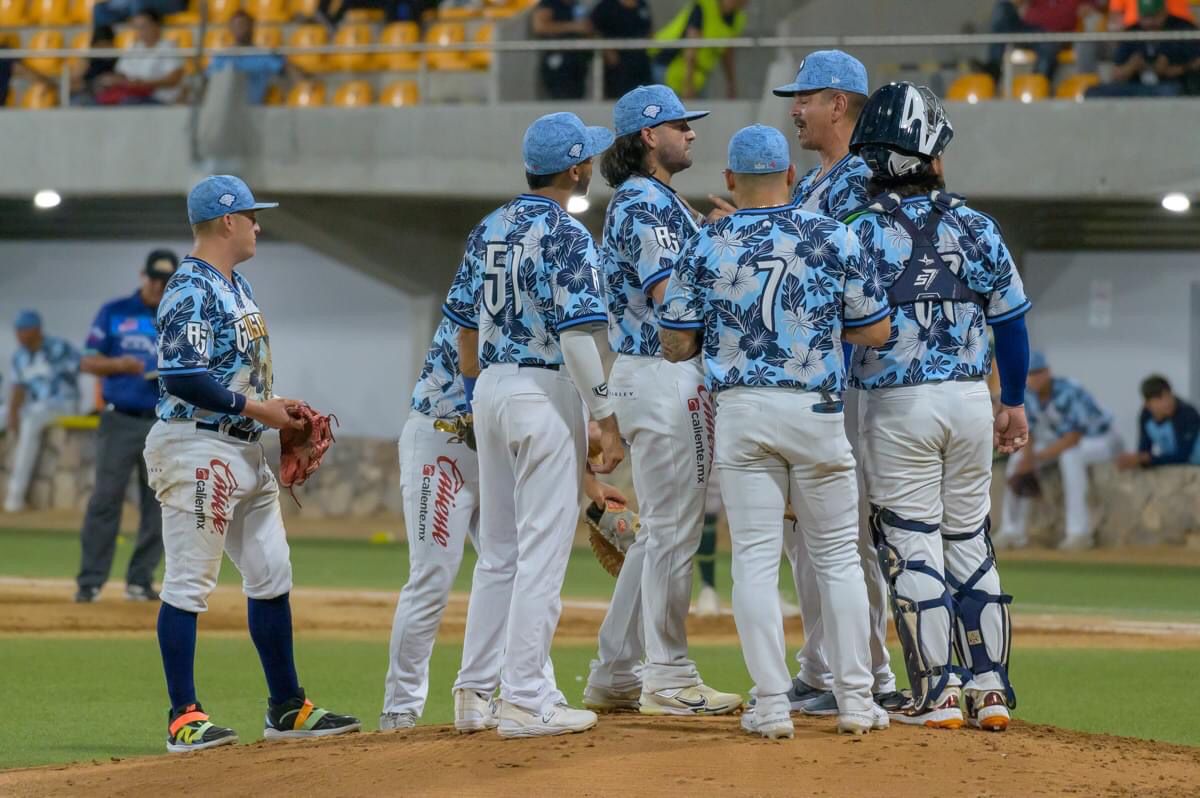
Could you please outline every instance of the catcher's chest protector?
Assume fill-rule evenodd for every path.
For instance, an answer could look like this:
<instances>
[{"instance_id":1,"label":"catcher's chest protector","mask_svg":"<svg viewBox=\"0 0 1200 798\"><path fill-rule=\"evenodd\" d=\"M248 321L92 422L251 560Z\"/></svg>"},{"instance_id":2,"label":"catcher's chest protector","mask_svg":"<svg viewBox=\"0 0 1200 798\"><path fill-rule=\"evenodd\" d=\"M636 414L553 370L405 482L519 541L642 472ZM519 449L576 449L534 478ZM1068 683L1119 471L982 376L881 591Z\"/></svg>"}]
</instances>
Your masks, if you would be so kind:
<instances>
[{"instance_id":1,"label":"catcher's chest protector","mask_svg":"<svg viewBox=\"0 0 1200 798\"><path fill-rule=\"evenodd\" d=\"M958 251L938 252L938 226L946 212L965 204L963 198L934 190L930 195L933 206L923 227L919 228L902 209L901 198L895 194L883 195L870 205L870 210L888 215L909 234L912 244L912 252L904 269L887 291L890 304L894 307L929 301L971 302L983 307L987 302L982 295L970 288L962 277L963 255Z\"/></svg>"}]
</instances>

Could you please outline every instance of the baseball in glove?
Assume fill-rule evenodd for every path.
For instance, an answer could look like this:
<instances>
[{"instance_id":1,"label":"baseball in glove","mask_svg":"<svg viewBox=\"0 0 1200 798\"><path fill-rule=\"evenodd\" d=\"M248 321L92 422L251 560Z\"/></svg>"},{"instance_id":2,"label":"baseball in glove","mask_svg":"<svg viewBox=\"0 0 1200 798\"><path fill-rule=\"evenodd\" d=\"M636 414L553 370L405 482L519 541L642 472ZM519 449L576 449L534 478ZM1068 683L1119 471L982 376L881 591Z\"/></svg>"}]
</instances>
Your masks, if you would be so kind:
<instances>
[{"instance_id":1,"label":"baseball in glove","mask_svg":"<svg viewBox=\"0 0 1200 798\"><path fill-rule=\"evenodd\" d=\"M633 543L640 528L640 518L624 504L609 500L603 508L593 503L588 506L585 513L585 518L589 531L589 541L592 549L601 566L611 575L617 577L625 559L625 554Z\"/></svg>"},{"instance_id":2,"label":"baseball in glove","mask_svg":"<svg viewBox=\"0 0 1200 798\"><path fill-rule=\"evenodd\" d=\"M289 491L297 505L301 506L294 492L294 486L301 485L318 469L325 454L335 440L332 430L333 424L339 423L336 416L321 414L303 401L289 411L293 417L305 421L302 429L280 429L281 454L280 465L280 481Z\"/></svg>"},{"instance_id":3,"label":"baseball in glove","mask_svg":"<svg viewBox=\"0 0 1200 798\"><path fill-rule=\"evenodd\" d=\"M473 414L468 413L453 419L435 419L434 424L435 429L453 435L460 441L468 446L472 451L476 451L476 441L473 424Z\"/></svg>"}]
</instances>

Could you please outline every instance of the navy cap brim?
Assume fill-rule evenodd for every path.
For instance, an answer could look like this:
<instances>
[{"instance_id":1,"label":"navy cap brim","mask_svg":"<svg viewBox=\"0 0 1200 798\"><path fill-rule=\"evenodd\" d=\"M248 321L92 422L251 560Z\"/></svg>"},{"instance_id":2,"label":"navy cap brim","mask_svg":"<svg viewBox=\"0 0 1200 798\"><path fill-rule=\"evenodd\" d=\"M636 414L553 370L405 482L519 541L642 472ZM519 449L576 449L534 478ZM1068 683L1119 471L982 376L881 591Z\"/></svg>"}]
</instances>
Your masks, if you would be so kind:
<instances>
[{"instance_id":1,"label":"navy cap brim","mask_svg":"<svg viewBox=\"0 0 1200 798\"><path fill-rule=\"evenodd\" d=\"M780 97L793 97L795 94L820 90L827 87L818 87L803 85L794 81L793 83L778 87L772 90L774 95Z\"/></svg>"},{"instance_id":2,"label":"navy cap brim","mask_svg":"<svg viewBox=\"0 0 1200 798\"><path fill-rule=\"evenodd\" d=\"M587 131L587 143L583 155L578 159L580 163L604 152L614 143L615 137L612 131L605 127L599 126L588 126Z\"/></svg>"}]
</instances>

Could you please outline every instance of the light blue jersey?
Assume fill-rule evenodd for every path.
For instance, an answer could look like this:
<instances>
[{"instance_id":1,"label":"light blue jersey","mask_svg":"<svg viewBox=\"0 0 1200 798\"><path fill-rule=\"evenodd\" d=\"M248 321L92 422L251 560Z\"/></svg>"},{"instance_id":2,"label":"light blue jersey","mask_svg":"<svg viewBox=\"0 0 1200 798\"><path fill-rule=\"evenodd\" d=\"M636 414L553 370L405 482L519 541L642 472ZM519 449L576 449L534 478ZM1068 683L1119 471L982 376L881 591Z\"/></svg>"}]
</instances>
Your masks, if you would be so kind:
<instances>
[{"instance_id":1,"label":"light blue jersey","mask_svg":"<svg viewBox=\"0 0 1200 798\"><path fill-rule=\"evenodd\" d=\"M1050 400L1044 403L1035 392L1027 390L1025 404L1029 425L1035 435L1046 441L1053 440L1071 432L1078 432L1085 436L1104 435L1112 426L1112 415L1100 406L1089 392L1075 380L1061 377L1052 377Z\"/></svg>"},{"instance_id":2,"label":"light blue jersey","mask_svg":"<svg viewBox=\"0 0 1200 798\"><path fill-rule=\"evenodd\" d=\"M606 281L609 318L609 341L613 352L646 356L660 356L658 318L650 294L653 287L668 279L684 244L699 228L692 212L670 187L651 177L635 176L623 182L608 205L600 254L601 269Z\"/></svg>"},{"instance_id":3,"label":"light blue jersey","mask_svg":"<svg viewBox=\"0 0 1200 798\"><path fill-rule=\"evenodd\" d=\"M250 284L236 271L231 283L214 266L190 256L185 258L169 281L157 312L159 372L164 375L208 374L225 388L253 400L264 401L272 397L273 375L268 333L265 320L254 300ZM163 420L197 419L248 432L261 432L266 426L247 417L202 410L163 390L160 380L160 396L157 407L158 417Z\"/></svg>"},{"instance_id":4,"label":"light blue jersey","mask_svg":"<svg viewBox=\"0 0 1200 798\"><path fill-rule=\"evenodd\" d=\"M871 177L871 171L864 161L858 156L848 154L822 175L820 164L799 179L795 187L793 195L793 203L803 210L827 216L836 220L843 221L854 212L863 208L869 203L867 184Z\"/></svg>"},{"instance_id":5,"label":"light blue jersey","mask_svg":"<svg viewBox=\"0 0 1200 798\"><path fill-rule=\"evenodd\" d=\"M481 369L493 364L559 365L563 363L558 334L570 328L607 322L598 269L598 256L593 239L585 227L551 199L524 193L490 214L470 233L465 253L443 308L444 315L461 327L479 330L479 361Z\"/></svg>"},{"instance_id":6,"label":"light blue jersey","mask_svg":"<svg viewBox=\"0 0 1200 798\"><path fill-rule=\"evenodd\" d=\"M925 301L895 307L892 312L892 332L887 342L879 348L856 346L851 367L851 386L868 389L954 380L983 379L989 373L992 361L985 324L997 324L1025 314L1031 305L1024 292L1022 282L996 223L988 216L961 205L946 211L937 227L936 250L968 287L982 296L985 307L973 302ZM905 270L913 250L912 237L888 214L869 212L855 218L849 225L871 257L876 261L882 290L891 287ZM920 230L934 205L927 195L905 198L899 212L906 214Z\"/></svg>"},{"instance_id":7,"label":"light blue jersey","mask_svg":"<svg viewBox=\"0 0 1200 798\"><path fill-rule=\"evenodd\" d=\"M12 358L12 381L14 385L24 387L25 401L29 403L76 403L79 397L78 382L80 354L72 345L63 339L51 336L43 336L42 348L33 353L23 347L18 347Z\"/></svg>"},{"instance_id":8,"label":"light blue jersey","mask_svg":"<svg viewBox=\"0 0 1200 798\"><path fill-rule=\"evenodd\" d=\"M845 372L841 348L842 329L869 325L887 317L889 310L872 261L864 256L857 240L842 223L789 206L742 210L702 229L689 243L673 273L665 299L662 327L673 329L704 329L703 357L710 388L715 391L737 386L772 387L839 393L844 389Z\"/></svg>"},{"instance_id":9,"label":"light blue jersey","mask_svg":"<svg viewBox=\"0 0 1200 798\"><path fill-rule=\"evenodd\" d=\"M447 318L443 318L438 326L413 393L411 404L413 410L434 418L456 418L470 412L467 404L460 370L457 347L458 326Z\"/></svg>"}]
</instances>

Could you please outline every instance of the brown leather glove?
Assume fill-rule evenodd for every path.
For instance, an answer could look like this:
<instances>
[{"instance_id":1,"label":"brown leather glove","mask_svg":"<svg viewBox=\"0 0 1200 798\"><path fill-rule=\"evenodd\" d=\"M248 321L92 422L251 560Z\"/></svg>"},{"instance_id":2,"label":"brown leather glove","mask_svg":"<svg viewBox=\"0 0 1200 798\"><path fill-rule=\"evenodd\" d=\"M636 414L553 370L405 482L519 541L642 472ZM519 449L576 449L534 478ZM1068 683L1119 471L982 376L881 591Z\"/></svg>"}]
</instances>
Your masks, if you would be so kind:
<instances>
[{"instance_id":1,"label":"brown leather glove","mask_svg":"<svg viewBox=\"0 0 1200 798\"><path fill-rule=\"evenodd\" d=\"M302 429L280 429L281 454L280 469L280 481L288 490L299 507L301 505L294 492L294 486L301 485L318 469L325 454L335 440L332 430L333 424L338 423L336 416L321 414L306 403L300 403L292 412L293 417L305 421Z\"/></svg>"}]
</instances>

